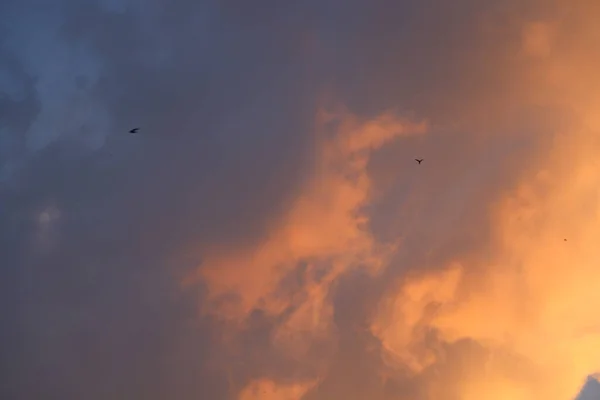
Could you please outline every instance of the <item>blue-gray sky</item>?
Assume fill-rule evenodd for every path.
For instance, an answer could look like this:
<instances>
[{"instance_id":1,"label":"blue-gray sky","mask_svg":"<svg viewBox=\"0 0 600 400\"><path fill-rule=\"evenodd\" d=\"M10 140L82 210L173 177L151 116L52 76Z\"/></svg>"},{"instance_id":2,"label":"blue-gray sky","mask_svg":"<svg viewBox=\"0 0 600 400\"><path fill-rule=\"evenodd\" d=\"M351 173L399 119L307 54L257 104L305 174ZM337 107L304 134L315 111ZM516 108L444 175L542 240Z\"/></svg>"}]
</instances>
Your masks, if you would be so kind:
<instances>
[{"instance_id":1,"label":"blue-gray sky","mask_svg":"<svg viewBox=\"0 0 600 400\"><path fill-rule=\"evenodd\" d=\"M600 303L595 263L600 257L595 240L600 230L597 196L600 121L597 116L600 60L595 2L435 0L274 2L159 0L151 2L117 0L75 1L0 1L0 377L2 399L238 399L242 400L407 399L562 399L574 396L587 375L600 370L600 335L594 311Z\"/></svg>"}]
</instances>

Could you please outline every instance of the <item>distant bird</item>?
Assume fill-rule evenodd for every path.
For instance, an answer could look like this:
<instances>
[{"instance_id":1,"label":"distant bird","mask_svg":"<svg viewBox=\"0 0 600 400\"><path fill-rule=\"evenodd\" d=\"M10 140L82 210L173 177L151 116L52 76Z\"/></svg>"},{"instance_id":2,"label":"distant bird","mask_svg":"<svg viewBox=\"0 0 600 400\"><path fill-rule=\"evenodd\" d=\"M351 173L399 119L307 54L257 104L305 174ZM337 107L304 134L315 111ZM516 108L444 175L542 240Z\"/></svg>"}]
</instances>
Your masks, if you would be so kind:
<instances>
[{"instance_id":1,"label":"distant bird","mask_svg":"<svg viewBox=\"0 0 600 400\"><path fill-rule=\"evenodd\" d=\"M129 133L134 134L138 132L139 128L134 128L130 130Z\"/></svg>"},{"instance_id":2,"label":"distant bird","mask_svg":"<svg viewBox=\"0 0 600 400\"><path fill-rule=\"evenodd\" d=\"M422 159L416 159L414 160L418 162L418 164L422 164L420 163L424 160Z\"/></svg>"}]
</instances>

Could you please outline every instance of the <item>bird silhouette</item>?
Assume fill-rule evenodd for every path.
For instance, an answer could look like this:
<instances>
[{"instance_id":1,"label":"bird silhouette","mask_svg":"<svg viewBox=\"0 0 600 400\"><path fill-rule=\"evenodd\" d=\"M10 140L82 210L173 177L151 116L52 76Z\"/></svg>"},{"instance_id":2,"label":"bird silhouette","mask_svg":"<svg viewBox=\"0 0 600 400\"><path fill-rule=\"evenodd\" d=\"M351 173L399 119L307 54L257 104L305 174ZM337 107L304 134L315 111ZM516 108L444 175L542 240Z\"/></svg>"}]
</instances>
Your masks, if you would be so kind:
<instances>
[{"instance_id":1,"label":"bird silhouette","mask_svg":"<svg viewBox=\"0 0 600 400\"><path fill-rule=\"evenodd\" d=\"M138 128L134 128L132 129L128 132L132 134L137 133L137 131L140 129Z\"/></svg>"},{"instance_id":2,"label":"bird silhouette","mask_svg":"<svg viewBox=\"0 0 600 400\"><path fill-rule=\"evenodd\" d=\"M422 159L416 159L414 160L418 162L418 164L422 164L420 163L424 160Z\"/></svg>"}]
</instances>

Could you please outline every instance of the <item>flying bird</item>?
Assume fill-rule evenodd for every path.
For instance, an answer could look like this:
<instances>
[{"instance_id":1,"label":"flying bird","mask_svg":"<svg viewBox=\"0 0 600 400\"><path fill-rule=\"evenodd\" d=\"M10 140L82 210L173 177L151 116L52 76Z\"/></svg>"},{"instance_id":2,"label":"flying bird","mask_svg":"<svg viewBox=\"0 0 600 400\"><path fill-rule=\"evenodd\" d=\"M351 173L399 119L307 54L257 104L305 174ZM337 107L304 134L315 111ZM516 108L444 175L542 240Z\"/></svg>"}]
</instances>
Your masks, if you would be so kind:
<instances>
[{"instance_id":1,"label":"flying bird","mask_svg":"<svg viewBox=\"0 0 600 400\"><path fill-rule=\"evenodd\" d=\"M416 159L414 160L418 162L418 164L422 164L420 163L424 160L422 159Z\"/></svg>"},{"instance_id":2,"label":"flying bird","mask_svg":"<svg viewBox=\"0 0 600 400\"><path fill-rule=\"evenodd\" d=\"M140 129L138 128L134 128L132 129L128 132L132 134L137 133L137 131Z\"/></svg>"}]
</instances>

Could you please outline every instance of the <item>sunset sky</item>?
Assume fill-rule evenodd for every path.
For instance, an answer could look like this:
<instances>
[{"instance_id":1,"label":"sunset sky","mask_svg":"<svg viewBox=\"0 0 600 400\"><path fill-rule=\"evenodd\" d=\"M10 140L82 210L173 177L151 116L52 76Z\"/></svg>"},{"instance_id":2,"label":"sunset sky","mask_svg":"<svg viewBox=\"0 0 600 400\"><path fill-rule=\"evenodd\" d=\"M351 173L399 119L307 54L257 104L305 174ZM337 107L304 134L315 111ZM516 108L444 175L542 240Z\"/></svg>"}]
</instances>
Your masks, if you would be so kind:
<instances>
[{"instance_id":1,"label":"sunset sky","mask_svg":"<svg viewBox=\"0 0 600 400\"><path fill-rule=\"evenodd\" d=\"M0 0L0 399L21 400L573 400L589 378L583 399L598 399L600 365L600 0L309 0L301 1L189 0Z\"/></svg>"}]
</instances>

